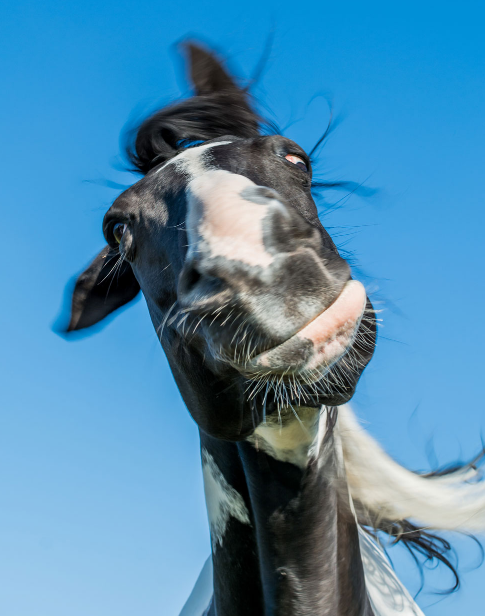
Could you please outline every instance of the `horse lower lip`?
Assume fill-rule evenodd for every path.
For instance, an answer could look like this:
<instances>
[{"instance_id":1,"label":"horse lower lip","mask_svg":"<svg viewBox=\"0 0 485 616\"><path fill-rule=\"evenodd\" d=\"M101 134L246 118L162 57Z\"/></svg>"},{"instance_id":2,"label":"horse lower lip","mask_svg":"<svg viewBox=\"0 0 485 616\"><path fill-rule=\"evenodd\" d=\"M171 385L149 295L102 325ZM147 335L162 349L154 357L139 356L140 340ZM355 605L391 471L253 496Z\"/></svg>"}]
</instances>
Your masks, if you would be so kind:
<instances>
[{"instance_id":1,"label":"horse lower lip","mask_svg":"<svg viewBox=\"0 0 485 616\"><path fill-rule=\"evenodd\" d=\"M360 282L352 280L347 283L339 296L331 306L312 321L296 334L281 344L256 356L244 366L244 372L250 373L257 372L277 372L292 373L296 372L318 370L322 367L331 365L347 352L353 340L363 314L367 300L364 287Z\"/></svg>"}]
</instances>

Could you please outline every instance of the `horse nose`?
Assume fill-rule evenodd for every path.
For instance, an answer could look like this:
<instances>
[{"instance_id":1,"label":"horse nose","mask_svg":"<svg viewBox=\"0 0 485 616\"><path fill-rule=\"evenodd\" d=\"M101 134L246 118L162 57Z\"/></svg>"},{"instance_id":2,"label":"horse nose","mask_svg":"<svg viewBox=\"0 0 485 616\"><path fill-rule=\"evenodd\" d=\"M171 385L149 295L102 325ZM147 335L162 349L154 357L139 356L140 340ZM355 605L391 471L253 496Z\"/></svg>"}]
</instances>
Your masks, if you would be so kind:
<instances>
[{"instance_id":1,"label":"horse nose","mask_svg":"<svg viewBox=\"0 0 485 616\"><path fill-rule=\"evenodd\" d=\"M286 270L291 280L287 284L296 291L300 286L294 272L295 267L285 267L292 261L302 261L292 255L306 248L312 248L311 270L315 265L314 261L322 246L322 239L319 231L312 225L294 208L289 206L275 190L265 186L258 186L246 177L220 170L215 170L203 174L190 182L187 193L187 213L186 224L188 239L188 250L185 263L179 279L178 296L182 304L206 303L217 295L219 301L230 296L230 291L243 290L246 295L268 291L275 278L281 278Z\"/></svg>"},{"instance_id":2,"label":"horse nose","mask_svg":"<svg viewBox=\"0 0 485 616\"><path fill-rule=\"evenodd\" d=\"M180 274L178 284L178 297L179 303L183 306L189 306L202 305L214 299L225 288L227 288L221 276L212 275L204 271L204 265L199 259L189 258L185 263Z\"/></svg>"},{"instance_id":3,"label":"horse nose","mask_svg":"<svg viewBox=\"0 0 485 616\"><path fill-rule=\"evenodd\" d=\"M187 193L187 229L189 244L188 257L196 255L198 259L217 261L223 259L252 267L266 267L270 265L277 251L272 244L272 233L275 227L282 227L281 231L289 240L293 234L312 227L294 210L289 208L275 190L264 186L258 186L246 177L220 170L214 170L203 174L190 182Z\"/></svg>"}]
</instances>

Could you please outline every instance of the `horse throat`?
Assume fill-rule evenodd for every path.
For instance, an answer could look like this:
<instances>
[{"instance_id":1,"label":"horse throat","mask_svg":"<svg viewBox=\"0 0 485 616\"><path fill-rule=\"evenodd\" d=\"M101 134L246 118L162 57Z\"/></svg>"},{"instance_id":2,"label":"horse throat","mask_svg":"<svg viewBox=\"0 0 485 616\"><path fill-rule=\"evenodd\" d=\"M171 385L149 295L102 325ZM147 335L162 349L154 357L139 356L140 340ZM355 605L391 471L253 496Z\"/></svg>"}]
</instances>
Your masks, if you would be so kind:
<instances>
[{"instance_id":1,"label":"horse throat","mask_svg":"<svg viewBox=\"0 0 485 616\"><path fill-rule=\"evenodd\" d=\"M300 409L285 409L276 417L269 417L247 441L236 443L223 442L201 433L204 480L211 533L214 569L214 595L209 616L297 616L358 616L372 614L366 593L357 526L351 510L338 436L333 429L338 409Z\"/></svg>"}]
</instances>

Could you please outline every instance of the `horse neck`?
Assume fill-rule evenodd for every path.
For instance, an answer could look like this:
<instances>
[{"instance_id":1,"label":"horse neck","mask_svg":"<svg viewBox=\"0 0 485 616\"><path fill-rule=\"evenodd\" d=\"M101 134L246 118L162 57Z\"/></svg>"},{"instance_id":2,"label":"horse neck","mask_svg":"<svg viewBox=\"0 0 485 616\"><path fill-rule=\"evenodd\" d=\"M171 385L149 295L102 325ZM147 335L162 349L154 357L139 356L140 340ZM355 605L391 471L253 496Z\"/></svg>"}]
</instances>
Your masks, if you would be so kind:
<instances>
[{"instance_id":1,"label":"horse neck","mask_svg":"<svg viewBox=\"0 0 485 616\"><path fill-rule=\"evenodd\" d=\"M327 419L311 409L299 409L298 418L283 413L281 425L276 421L260 426L249 440L238 444L219 441L201 434L204 477L212 543L214 571L214 595L210 615L226 616L360 616L373 614L367 598L356 522L351 510L338 439Z\"/></svg>"}]
</instances>

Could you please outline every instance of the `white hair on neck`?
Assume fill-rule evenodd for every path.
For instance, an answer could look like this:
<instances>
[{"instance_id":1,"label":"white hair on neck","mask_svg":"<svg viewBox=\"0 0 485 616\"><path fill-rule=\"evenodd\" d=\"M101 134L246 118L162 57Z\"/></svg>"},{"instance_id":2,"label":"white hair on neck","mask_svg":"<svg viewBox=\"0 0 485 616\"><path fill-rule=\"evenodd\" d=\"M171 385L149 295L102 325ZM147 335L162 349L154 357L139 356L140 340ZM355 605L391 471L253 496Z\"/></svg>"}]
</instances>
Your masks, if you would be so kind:
<instances>
[{"instance_id":1,"label":"white hair on neck","mask_svg":"<svg viewBox=\"0 0 485 616\"><path fill-rule=\"evenodd\" d=\"M423 476L408 470L393 460L363 428L348 405L339 407L337 429L341 439L348 483L352 499L376 520L399 521L410 518L419 521L425 528L475 532L485 532L485 481L480 481L481 477L480 472L470 467L441 476Z\"/></svg>"}]
</instances>

